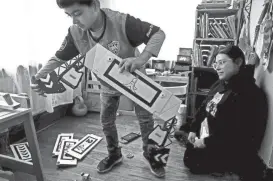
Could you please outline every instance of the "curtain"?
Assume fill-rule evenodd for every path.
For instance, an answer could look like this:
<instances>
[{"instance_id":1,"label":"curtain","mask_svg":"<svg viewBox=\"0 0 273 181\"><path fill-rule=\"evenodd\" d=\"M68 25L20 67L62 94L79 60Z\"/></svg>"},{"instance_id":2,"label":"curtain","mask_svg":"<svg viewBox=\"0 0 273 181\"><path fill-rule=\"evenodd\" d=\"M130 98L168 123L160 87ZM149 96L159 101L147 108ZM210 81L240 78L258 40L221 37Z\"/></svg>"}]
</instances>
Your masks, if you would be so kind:
<instances>
[{"instance_id":1,"label":"curtain","mask_svg":"<svg viewBox=\"0 0 273 181\"><path fill-rule=\"evenodd\" d=\"M36 74L43 64L47 62L55 53L55 51L59 49L67 33L72 21L57 5L55 0L44 1L30 0L14 0L10 1L5 1L1 2L2 9L0 12L1 20L0 37L1 41L0 48L1 53L0 64L0 92L15 93L27 93L31 101L31 106L33 115L46 111L49 112L53 112L55 106L71 103L76 95L82 95L81 83L75 90L65 85L66 90L64 93L58 94L47 95L47 98L40 96L30 88L30 77ZM8 129L4 130L0 130L0 153L5 153L8 147L8 135L15 135L22 130L22 126L18 125L11 128L10 133ZM111 1L105 0L101 0L102 7L108 7Z\"/></svg>"},{"instance_id":2,"label":"curtain","mask_svg":"<svg viewBox=\"0 0 273 181\"><path fill-rule=\"evenodd\" d=\"M52 57L59 48L68 31L68 29L72 22L72 20L66 16L63 10L59 9L55 0L46 1L26 0L15 0L11 1L5 1L1 4L5 7L0 13L3 18L3 23L1 23L1 43L0 47L2 54L0 62L0 92L17 93L27 93L31 100L31 105L34 115L44 111L53 112L53 108L59 105L72 103L75 95L81 94L81 85L76 90L76 91L67 86L66 87L67 91L60 94L47 95L47 98L41 97L30 89L30 77L36 74L39 69L44 64ZM17 13L10 13L10 7L12 11Z\"/></svg>"}]
</instances>

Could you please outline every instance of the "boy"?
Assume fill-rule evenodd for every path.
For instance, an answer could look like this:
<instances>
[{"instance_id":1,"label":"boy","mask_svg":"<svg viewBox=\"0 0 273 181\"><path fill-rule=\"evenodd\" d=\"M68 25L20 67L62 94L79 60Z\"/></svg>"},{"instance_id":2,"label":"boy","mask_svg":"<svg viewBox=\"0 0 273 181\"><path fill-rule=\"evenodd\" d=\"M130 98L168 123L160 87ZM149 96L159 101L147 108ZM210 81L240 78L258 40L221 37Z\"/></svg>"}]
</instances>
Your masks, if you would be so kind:
<instances>
[{"instance_id":1,"label":"boy","mask_svg":"<svg viewBox=\"0 0 273 181\"><path fill-rule=\"evenodd\" d=\"M57 0L58 6L66 12L73 20L73 24L69 29L68 33L61 47L54 56L35 76L36 81L45 76L66 61L71 59L79 54L84 55L97 43L99 43L110 51L123 59L120 65L120 72L127 71L133 72L136 69L140 69L153 56L157 56L165 39L165 33L158 27L135 18L132 16L107 9L101 9L99 0ZM111 170L114 166L122 161L122 157L121 150L118 144L118 136L115 122L119 99L121 94L106 83L99 79L102 85L100 97L102 103L100 117L107 144L108 156L98 164L97 169L100 174ZM143 144L143 156L149 164L151 172L158 177L165 177L165 172L164 167L157 167L151 164L150 165L147 148L148 134L153 130L154 122L151 114L136 104L135 109L136 115L139 121ZM144 50L138 57L135 57L135 52L137 47L143 43L147 44ZM44 94L36 85L32 88L44 96Z\"/></svg>"}]
</instances>

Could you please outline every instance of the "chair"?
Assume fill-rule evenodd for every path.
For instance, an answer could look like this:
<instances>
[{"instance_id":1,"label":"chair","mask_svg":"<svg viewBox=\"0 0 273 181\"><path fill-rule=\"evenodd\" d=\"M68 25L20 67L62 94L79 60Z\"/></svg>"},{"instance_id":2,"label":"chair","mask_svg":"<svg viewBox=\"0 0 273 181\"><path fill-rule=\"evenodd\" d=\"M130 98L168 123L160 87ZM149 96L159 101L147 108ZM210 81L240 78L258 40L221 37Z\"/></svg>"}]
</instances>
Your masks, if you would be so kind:
<instances>
[{"instance_id":1,"label":"chair","mask_svg":"<svg viewBox=\"0 0 273 181\"><path fill-rule=\"evenodd\" d=\"M2 101L2 106L0 110L1 115L0 116L0 128L4 130L5 129L24 122L24 127L32 159L32 163L24 161L8 156L0 154L0 165L11 169L17 171L24 172L36 176L37 181L44 181L44 177L43 172L41 157L35 128L32 115L32 111L30 107L30 101L27 96L13 95L0 92L0 96L3 100L4 95L9 101ZM8 110L4 102L8 103L9 106L15 104L14 99L18 102L25 102L22 104L20 103L21 107L17 108L17 107L12 110ZM6 178L11 179L13 175L8 172L3 172L0 176L11 176ZM26 108L23 108L22 105L25 105ZM17 101L18 99L22 101Z\"/></svg>"},{"instance_id":2,"label":"chair","mask_svg":"<svg viewBox=\"0 0 273 181\"><path fill-rule=\"evenodd\" d=\"M0 170L0 181L15 181L14 174L12 172L8 171L4 171Z\"/></svg>"}]
</instances>

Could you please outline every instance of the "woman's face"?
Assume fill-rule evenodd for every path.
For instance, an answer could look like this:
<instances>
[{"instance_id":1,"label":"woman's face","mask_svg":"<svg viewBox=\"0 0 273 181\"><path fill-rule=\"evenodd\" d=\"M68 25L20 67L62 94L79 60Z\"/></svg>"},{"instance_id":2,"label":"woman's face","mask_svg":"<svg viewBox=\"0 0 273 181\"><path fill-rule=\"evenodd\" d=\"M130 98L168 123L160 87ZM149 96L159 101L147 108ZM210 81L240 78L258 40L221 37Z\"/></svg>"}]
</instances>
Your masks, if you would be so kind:
<instances>
[{"instance_id":1,"label":"woman's face","mask_svg":"<svg viewBox=\"0 0 273 181\"><path fill-rule=\"evenodd\" d=\"M228 55L220 53L216 56L216 60L214 64L214 69L216 70L220 80L228 81L232 76L237 74L239 71L240 65L238 64L229 57Z\"/></svg>"}]
</instances>

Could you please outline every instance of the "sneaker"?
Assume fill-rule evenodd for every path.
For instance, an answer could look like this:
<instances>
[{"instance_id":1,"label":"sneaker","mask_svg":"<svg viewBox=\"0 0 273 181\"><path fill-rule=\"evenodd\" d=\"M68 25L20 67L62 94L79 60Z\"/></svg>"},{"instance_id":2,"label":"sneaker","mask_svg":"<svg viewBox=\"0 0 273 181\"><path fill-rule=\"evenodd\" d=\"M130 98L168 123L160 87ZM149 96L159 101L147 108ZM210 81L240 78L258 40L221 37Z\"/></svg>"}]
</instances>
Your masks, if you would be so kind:
<instances>
[{"instance_id":1,"label":"sneaker","mask_svg":"<svg viewBox=\"0 0 273 181\"><path fill-rule=\"evenodd\" d=\"M114 155L116 156L109 156L105 158L101 161L100 162L97 167L97 171L100 173L105 173L109 171L116 165L122 162L123 158L122 155L118 156Z\"/></svg>"},{"instance_id":2,"label":"sneaker","mask_svg":"<svg viewBox=\"0 0 273 181\"><path fill-rule=\"evenodd\" d=\"M148 155L144 152L143 151L143 155L145 159L145 160L149 166L150 170L152 173L153 174L157 177L161 178L165 176L165 168L163 166L159 167L157 165L157 167L152 163L149 161L149 159Z\"/></svg>"}]
</instances>

